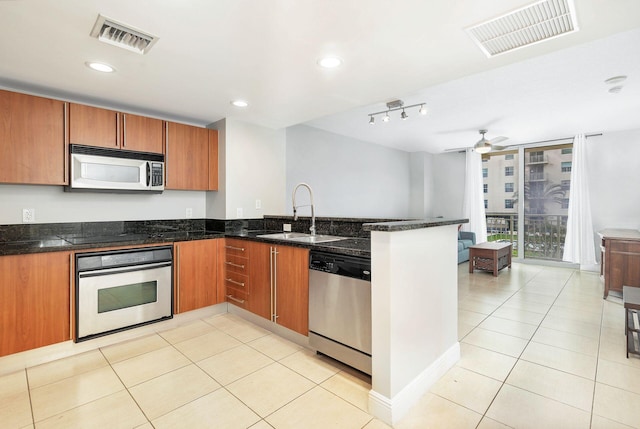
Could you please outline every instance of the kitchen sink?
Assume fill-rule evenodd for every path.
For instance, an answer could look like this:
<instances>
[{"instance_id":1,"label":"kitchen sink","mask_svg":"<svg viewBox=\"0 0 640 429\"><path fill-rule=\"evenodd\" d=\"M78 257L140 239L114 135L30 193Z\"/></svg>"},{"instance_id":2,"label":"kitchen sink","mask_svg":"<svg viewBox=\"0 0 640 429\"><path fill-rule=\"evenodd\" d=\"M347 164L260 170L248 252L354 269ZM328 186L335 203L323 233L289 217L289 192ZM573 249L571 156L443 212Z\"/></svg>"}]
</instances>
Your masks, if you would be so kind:
<instances>
[{"instance_id":1,"label":"kitchen sink","mask_svg":"<svg viewBox=\"0 0 640 429\"><path fill-rule=\"evenodd\" d=\"M280 232L269 234L257 235L258 238L266 238L275 239L298 242L305 243L320 243L336 241L343 240L347 237L342 237L326 235L319 235L311 236L310 234L294 232Z\"/></svg>"}]
</instances>

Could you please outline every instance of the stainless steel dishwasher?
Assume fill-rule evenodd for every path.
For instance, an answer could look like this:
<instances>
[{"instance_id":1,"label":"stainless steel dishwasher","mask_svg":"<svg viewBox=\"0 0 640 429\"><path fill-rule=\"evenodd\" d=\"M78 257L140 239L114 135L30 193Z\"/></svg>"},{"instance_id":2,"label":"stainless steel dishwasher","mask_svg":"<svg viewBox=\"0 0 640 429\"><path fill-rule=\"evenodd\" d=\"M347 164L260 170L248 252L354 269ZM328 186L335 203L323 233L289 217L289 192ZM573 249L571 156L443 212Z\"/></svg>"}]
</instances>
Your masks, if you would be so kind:
<instances>
[{"instance_id":1,"label":"stainless steel dishwasher","mask_svg":"<svg viewBox=\"0 0 640 429\"><path fill-rule=\"evenodd\" d=\"M309 278L309 344L317 351L349 365L371 376L371 264L369 258L365 258L312 251L310 255Z\"/></svg>"}]
</instances>

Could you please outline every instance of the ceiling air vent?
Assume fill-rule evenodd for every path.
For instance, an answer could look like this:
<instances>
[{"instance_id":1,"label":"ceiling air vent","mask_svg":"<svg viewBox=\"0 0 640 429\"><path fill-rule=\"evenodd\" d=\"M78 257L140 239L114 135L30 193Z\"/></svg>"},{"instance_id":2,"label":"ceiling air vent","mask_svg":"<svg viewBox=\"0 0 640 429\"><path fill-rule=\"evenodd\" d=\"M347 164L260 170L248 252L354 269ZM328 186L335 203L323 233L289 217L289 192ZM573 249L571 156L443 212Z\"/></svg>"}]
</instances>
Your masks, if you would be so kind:
<instances>
[{"instance_id":1,"label":"ceiling air vent","mask_svg":"<svg viewBox=\"0 0 640 429\"><path fill-rule=\"evenodd\" d=\"M99 15L91 33L91 37L97 37L100 41L134 52L141 54L146 54L158 39L158 37L151 35L112 20L101 15Z\"/></svg>"},{"instance_id":2,"label":"ceiling air vent","mask_svg":"<svg viewBox=\"0 0 640 429\"><path fill-rule=\"evenodd\" d=\"M466 29L467 32L485 54L489 57L570 33L578 30L573 0L541 0L517 10Z\"/></svg>"}]
</instances>

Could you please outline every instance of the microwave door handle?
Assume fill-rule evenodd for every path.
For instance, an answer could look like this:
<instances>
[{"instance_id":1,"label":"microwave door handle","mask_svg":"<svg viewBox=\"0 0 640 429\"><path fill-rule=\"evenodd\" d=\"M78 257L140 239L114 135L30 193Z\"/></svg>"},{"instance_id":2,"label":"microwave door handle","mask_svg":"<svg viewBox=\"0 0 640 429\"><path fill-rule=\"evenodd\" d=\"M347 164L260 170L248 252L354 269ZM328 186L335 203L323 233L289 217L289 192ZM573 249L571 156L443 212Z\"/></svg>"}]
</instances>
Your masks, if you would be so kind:
<instances>
[{"instance_id":1,"label":"microwave door handle","mask_svg":"<svg viewBox=\"0 0 640 429\"><path fill-rule=\"evenodd\" d=\"M151 178L151 173L150 162L147 161L146 164L146 186L148 187L150 186Z\"/></svg>"}]
</instances>

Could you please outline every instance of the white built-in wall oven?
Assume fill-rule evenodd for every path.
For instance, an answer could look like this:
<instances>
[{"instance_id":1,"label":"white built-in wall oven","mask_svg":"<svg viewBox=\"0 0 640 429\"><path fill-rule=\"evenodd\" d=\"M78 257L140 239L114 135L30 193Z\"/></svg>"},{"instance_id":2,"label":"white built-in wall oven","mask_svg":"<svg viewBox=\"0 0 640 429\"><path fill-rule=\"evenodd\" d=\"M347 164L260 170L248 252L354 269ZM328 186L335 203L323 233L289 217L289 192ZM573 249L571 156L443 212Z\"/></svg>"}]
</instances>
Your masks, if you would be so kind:
<instances>
[{"instance_id":1,"label":"white built-in wall oven","mask_svg":"<svg viewBox=\"0 0 640 429\"><path fill-rule=\"evenodd\" d=\"M173 317L173 272L172 265L173 257L171 245L145 248L97 252L81 253L76 255L75 307L76 313L76 329L75 342L82 341L96 337Z\"/></svg>"}]
</instances>

